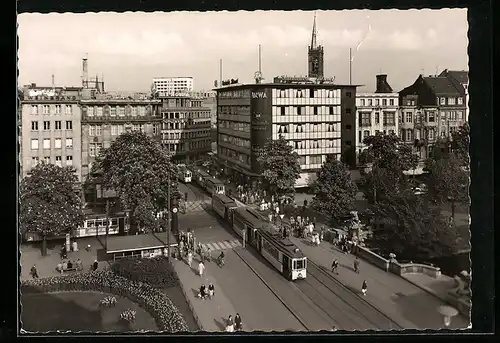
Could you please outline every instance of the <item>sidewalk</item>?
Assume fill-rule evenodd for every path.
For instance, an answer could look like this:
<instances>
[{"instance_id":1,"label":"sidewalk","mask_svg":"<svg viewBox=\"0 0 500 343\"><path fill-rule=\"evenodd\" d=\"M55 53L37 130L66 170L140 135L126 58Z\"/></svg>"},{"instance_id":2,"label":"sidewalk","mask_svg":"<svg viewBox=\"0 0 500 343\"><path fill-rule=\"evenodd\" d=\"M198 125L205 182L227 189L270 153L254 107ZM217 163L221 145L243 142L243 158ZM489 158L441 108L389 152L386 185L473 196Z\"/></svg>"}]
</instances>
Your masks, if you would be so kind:
<instances>
[{"instance_id":1,"label":"sidewalk","mask_svg":"<svg viewBox=\"0 0 500 343\"><path fill-rule=\"evenodd\" d=\"M360 274L355 273L353 267L355 256L343 253L328 242L323 242L319 247L311 246L308 241L292 237L291 241L297 245L311 261L330 270L333 261L336 257L339 262L338 275L333 274L333 276L352 291L359 294L364 279L368 283L368 292L365 300L396 321L405 328L426 329L444 329L443 318L438 312L438 307L445 304L442 301L402 278L398 276L384 271L360 259ZM450 328L467 328L469 320L461 315L453 318Z\"/></svg>"},{"instance_id":2,"label":"sidewalk","mask_svg":"<svg viewBox=\"0 0 500 343\"><path fill-rule=\"evenodd\" d=\"M210 274L209 268L213 268L213 264L209 264L206 268L202 279L198 274L197 268L199 261L194 257L191 269L185 261L179 261L172 258L172 263L175 270L180 281L182 290L187 301L201 331L212 332L221 332L225 330L226 325L226 321L229 315L235 316L236 312L232 304L224 294L214 278ZM215 289L215 297L212 299L202 300L198 298L199 288L203 282L207 288L211 281ZM245 331L251 331L251 328L245 327Z\"/></svg>"}]
</instances>

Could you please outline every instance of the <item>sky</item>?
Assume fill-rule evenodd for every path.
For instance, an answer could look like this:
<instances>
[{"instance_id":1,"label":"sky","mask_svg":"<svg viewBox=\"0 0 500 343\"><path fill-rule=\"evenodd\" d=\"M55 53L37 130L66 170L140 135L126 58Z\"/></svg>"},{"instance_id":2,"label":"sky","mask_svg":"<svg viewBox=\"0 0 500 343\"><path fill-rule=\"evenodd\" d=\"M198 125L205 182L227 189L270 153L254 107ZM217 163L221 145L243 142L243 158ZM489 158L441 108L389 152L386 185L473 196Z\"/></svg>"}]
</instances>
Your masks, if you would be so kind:
<instances>
[{"instance_id":1,"label":"sky","mask_svg":"<svg viewBox=\"0 0 500 343\"><path fill-rule=\"evenodd\" d=\"M18 19L19 50L19 86L34 82L39 86L51 85L53 75L57 86L81 86L82 58L88 53L89 77L104 76L106 90L148 92L154 77L193 76L196 90L210 90L219 76L220 59L223 59L223 79L238 78L241 83L253 83L253 76L258 67L258 44L262 47L262 72L266 82L272 82L273 77L281 75L307 75L307 50L310 45L314 11L247 11L225 12L136 12L114 13L107 12L78 14L67 13L33 14L19 14ZM375 74L387 74L389 83L396 92L412 84L419 74L430 75L440 73L443 69L468 70L467 9L440 10L317 11L318 43L325 47L325 77L334 77L337 84L349 83L349 47L353 50L352 83L362 85L359 91L370 92L375 90Z\"/></svg>"}]
</instances>

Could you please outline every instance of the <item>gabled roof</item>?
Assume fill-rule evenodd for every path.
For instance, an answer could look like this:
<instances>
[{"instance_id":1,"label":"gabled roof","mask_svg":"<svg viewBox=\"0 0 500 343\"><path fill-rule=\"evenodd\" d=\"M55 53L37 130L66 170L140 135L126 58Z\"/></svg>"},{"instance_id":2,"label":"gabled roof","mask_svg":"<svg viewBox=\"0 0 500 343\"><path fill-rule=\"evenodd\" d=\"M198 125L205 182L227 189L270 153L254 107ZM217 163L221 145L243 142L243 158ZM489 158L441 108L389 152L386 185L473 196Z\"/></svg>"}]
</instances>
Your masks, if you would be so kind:
<instances>
[{"instance_id":1,"label":"gabled roof","mask_svg":"<svg viewBox=\"0 0 500 343\"><path fill-rule=\"evenodd\" d=\"M446 77L451 78L457 81L461 84L468 84L468 71L455 71L446 69L444 70L443 70L439 76L440 77Z\"/></svg>"},{"instance_id":2,"label":"gabled roof","mask_svg":"<svg viewBox=\"0 0 500 343\"><path fill-rule=\"evenodd\" d=\"M446 77L441 77L423 77L424 81L435 94L460 95L461 93L450 79Z\"/></svg>"}]
</instances>

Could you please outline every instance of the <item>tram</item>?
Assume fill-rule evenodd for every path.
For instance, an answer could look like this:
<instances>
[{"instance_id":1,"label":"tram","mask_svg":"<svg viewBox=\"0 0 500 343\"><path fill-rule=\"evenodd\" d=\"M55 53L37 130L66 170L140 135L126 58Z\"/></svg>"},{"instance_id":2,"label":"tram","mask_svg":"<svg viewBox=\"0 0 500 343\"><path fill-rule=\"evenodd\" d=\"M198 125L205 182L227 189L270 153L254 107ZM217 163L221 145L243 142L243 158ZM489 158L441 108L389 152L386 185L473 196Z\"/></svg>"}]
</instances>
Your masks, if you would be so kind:
<instances>
[{"instance_id":1,"label":"tram","mask_svg":"<svg viewBox=\"0 0 500 343\"><path fill-rule=\"evenodd\" d=\"M228 221L231 216L231 211L238 207L237 203L236 203L235 199L223 194L214 194L212 198L212 209L224 220Z\"/></svg>"},{"instance_id":2,"label":"tram","mask_svg":"<svg viewBox=\"0 0 500 343\"><path fill-rule=\"evenodd\" d=\"M256 211L245 207L241 207L232 210L231 224L233 229L246 243L251 245L276 269L285 277L290 280L305 279L307 275L307 257L288 239L284 239L278 234L273 233L268 223L264 222Z\"/></svg>"},{"instance_id":3,"label":"tram","mask_svg":"<svg viewBox=\"0 0 500 343\"><path fill-rule=\"evenodd\" d=\"M178 169L178 178L181 182L186 183L191 183L192 179L192 172L185 166L179 166Z\"/></svg>"},{"instance_id":4,"label":"tram","mask_svg":"<svg viewBox=\"0 0 500 343\"><path fill-rule=\"evenodd\" d=\"M204 187L208 193L212 194L225 194L225 185L219 180L215 178L208 178L205 180Z\"/></svg>"}]
</instances>

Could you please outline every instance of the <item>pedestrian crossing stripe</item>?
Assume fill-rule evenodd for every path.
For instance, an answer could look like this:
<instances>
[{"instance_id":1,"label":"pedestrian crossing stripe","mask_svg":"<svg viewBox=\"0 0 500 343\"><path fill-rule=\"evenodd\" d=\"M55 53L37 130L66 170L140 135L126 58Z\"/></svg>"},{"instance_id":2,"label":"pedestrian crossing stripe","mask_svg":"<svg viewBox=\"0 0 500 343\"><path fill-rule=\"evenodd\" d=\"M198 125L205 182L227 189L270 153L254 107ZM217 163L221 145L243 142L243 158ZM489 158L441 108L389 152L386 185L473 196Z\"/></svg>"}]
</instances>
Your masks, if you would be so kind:
<instances>
[{"instance_id":1,"label":"pedestrian crossing stripe","mask_svg":"<svg viewBox=\"0 0 500 343\"><path fill-rule=\"evenodd\" d=\"M227 241L212 242L208 243L202 243L201 245L204 250L208 250L208 247L211 251L218 250L223 250L232 249L234 248L243 245L237 240L229 241L225 240Z\"/></svg>"}]
</instances>

